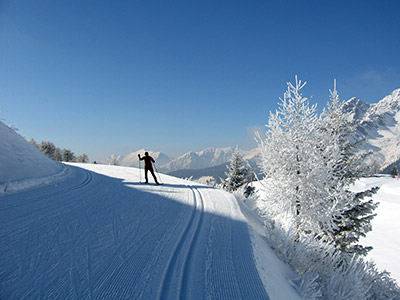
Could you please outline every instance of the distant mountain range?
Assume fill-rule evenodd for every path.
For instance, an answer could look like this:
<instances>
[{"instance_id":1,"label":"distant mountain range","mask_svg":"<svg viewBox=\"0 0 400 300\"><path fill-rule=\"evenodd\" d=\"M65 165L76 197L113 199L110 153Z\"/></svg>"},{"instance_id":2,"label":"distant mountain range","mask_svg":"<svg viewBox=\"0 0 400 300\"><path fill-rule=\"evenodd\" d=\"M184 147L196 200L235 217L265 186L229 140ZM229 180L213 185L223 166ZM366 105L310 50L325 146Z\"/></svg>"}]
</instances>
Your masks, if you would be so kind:
<instances>
[{"instance_id":1,"label":"distant mountain range","mask_svg":"<svg viewBox=\"0 0 400 300\"><path fill-rule=\"evenodd\" d=\"M387 172L388 168L396 163L399 164L400 156L400 89L397 89L377 103L371 104L366 103L356 98L352 98L345 102L344 108L350 119L358 123L354 137L360 140L364 138L365 142L362 146L360 151L367 152L371 152L366 163L374 167L376 172L384 170ZM235 150L232 146L224 148L210 148L197 152L188 152L176 158L172 158L161 152L153 152L149 151L150 155L156 160L158 171L180 177L187 178L191 177L196 180L207 182L218 181L219 178L225 176L226 167ZM258 173L258 163L260 159L260 153L258 148L247 151L240 150L240 154L253 168ZM145 149L130 153L121 159L120 165L138 167L138 154L144 155Z\"/></svg>"}]
</instances>

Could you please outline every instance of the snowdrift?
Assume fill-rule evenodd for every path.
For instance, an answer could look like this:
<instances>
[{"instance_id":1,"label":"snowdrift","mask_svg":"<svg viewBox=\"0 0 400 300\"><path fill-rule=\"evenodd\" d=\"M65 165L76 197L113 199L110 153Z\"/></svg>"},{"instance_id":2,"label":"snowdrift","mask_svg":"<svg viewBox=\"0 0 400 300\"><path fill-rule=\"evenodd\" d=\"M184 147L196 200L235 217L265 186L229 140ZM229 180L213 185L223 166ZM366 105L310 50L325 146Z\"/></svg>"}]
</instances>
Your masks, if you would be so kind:
<instances>
[{"instance_id":1,"label":"snowdrift","mask_svg":"<svg viewBox=\"0 0 400 300\"><path fill-rule=\"evenodd\" d=\"M12 129L0 121L0 194L5 191L18 190L27 188L43 184L47 184L60 179L66 176L68 172L63 164L50 159L43 154Z\"/></svg>"}]
</instances>

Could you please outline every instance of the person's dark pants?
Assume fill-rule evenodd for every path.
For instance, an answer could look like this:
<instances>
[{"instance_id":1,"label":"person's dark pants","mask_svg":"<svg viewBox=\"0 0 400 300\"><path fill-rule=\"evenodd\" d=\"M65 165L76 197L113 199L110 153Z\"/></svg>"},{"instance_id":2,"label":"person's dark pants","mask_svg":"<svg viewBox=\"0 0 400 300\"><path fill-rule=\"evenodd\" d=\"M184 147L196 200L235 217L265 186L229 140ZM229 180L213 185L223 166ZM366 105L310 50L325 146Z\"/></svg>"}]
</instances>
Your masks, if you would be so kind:
<instances>
[{"instance_id":1,"label":"person's dark pants","mask_svg":"<svg viewBox=\"0 0 400 300\"><path fill-rule=\"evenodd\" d=\"M150 171L150 173L151 173L153 177L155 182L158 184L158 182L154 172L153 167L145 167L145 182L148 183L148 171Z\"/></svg>"}]
</instances>

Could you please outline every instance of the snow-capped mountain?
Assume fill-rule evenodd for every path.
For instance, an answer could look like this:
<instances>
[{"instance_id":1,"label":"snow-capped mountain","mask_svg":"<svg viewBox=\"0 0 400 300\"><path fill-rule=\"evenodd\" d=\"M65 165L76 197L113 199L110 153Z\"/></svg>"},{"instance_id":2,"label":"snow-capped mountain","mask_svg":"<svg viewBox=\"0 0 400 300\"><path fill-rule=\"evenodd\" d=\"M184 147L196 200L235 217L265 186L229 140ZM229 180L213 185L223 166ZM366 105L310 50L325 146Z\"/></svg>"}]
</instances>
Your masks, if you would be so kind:
<instances>
[{"instance_id":1,"label":"snow-capped mountain","mask_svg":"<svg viewBox=\"0 0 400 300\"><path fill-rule=\"evenodd\" d=\"M367 163L372 166L377 170L381 170L396 161L400 159L400 89L397 89L377 103L373 104L367 104L356 98L352 98L345 103L345 110L349 115L350 119L359 123L356 129L355 135L357 139L365 139L365 142L362 146L362 152L371 152L371 155L368 156Z\"/></svg>"},{"instance_id":2,"label":"snow-capped mountain","mask_svg":"<svg viewBox=\"0 0 400 300\"><path fill-rule=\"evenodd\" d=\"M163 170L168 172L185 169L201 169L218 165L228 161L232 155L234 151L230 146L226 148L208 148L199 152L188 152L181 156L162 166Z\"/></svg>"},{"instance_id":3,"label":"snow-capped mountain","mask_svg":"<svg viewBox=\"0 0 400 300\"><path fill-rule=\"evenodd\" d=\"M130 153L122 158L121 162L120 163L122 166L137 167L139 166L138 154L139 154L144 157L144 153L147 151L149 152L149 155L153 157L157 164L157 166L162 166L170 162L171 158L167 155L161 152L154 152L150 151L143 149Z\"/></svg>"},{"instance_id":4,"label":"snow-capped mountain","mask_svg":"<svg viewBox=\"0 0 400 300\"><path fill-rule=\"evenodd\" d=\"M162 170L165 172L171 172L179 170L185 170L189 169L193 170L197 170L214 167L224 164L229 162L235 150L233 147L227 147L225 148L208 148L199 152L188 152L181 156L162 166ZM249 151L245 151L241 150L239 151L245 160L252 161L254 162L257 158L259 154L258 149L254 149Z\"/></svg>"}]
</instances>

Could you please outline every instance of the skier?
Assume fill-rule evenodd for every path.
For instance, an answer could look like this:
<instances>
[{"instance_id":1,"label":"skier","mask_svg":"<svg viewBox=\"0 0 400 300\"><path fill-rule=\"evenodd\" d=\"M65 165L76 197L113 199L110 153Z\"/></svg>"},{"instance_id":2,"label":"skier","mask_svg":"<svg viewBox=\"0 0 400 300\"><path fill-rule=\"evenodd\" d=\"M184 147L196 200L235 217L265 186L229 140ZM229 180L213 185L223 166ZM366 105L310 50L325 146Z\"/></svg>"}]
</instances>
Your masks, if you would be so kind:
<instances>
[{"instance_id":1,"label":"skier","mask_svg":"<svg viewBox=\"0 0 400 300\"><path fill-rule=\"evenodd\" d=\"M139 160L144 160L144 162L145 168L144 166L145 174L145 183L148 183L148 172L149 170L152 175L156 184L158 185L159 184L155 175L153 167L153 163L155 163L155 160L150 156L149 155L149 154L146 150L144 158L139 155L141 154L138 154Z\"/></svg>"}]
</instances>

